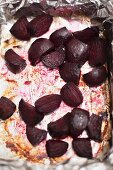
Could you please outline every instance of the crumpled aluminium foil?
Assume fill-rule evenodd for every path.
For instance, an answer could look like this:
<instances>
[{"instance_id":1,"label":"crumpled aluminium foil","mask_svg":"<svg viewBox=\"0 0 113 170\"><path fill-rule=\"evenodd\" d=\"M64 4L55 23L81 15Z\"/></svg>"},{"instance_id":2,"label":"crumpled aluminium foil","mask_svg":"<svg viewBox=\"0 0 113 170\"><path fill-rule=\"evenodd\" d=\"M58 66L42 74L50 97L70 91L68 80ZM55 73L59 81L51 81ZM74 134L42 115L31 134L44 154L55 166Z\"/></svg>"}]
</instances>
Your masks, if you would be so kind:
<instances>
[{"instance_id":1,"label":"crumpled aluminium foil","mask_svg":"<svg viewBox=\"0 0 113 170\"><path fill-rule=\"evenodd\" d=\"M52 7L59 8L57 7L71 6L73 7L79 4L80 6L81 4L83 5L86 3L94 3L96 10L96 12L89 16L93 21L93 18L103 18L103 22L107 21L108 22L112 23L113 21L113 0L46 0L48 1L44 0L0 0L0 25L6 22L10 19L12 18L16 11L22 7L28 6L29 4L30 3L37 2L44 6L48 5ZM112 147L109 156L104 162L100 162L96 160L88 160L85 158L80 158L78 161L78 158L73 159L68 162L68 163L60 165L57 167L51 169L50 167L45 167L45 169L52 170L87 170L85 169L90 170L93 168L94 168L94 170L100 169L102 168L106 170L113 170L113 149ZM27 169L32 170L33 167L33 169L34 170L44 170L44 168L39 169L38 165L36 166L30 166L29 163L24 162L20 161L15 161L5 160L5 157L3 161L3 159L0 159L0 169L5 170L11 169L14 170L18 169L27 170ZM112 42L112 46L113 48L113 44ZM113 78L111 80L112 82L113 80ZM113 74L112 73L112 77L113 77ZM112 87L113 89L113 84Z\"/></svg>"}]
</instances>

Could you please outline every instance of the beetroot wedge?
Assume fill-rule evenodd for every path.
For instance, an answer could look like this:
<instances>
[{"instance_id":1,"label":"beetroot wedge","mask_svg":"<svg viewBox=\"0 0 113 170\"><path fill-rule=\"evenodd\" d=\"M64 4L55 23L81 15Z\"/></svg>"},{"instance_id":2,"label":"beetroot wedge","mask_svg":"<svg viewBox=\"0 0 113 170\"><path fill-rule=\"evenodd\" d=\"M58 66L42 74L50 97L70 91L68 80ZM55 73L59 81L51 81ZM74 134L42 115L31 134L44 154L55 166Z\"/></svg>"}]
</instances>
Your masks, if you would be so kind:
<instances>
[{"instance_id":1,"label":"beetroot wedge","mask_svg":"<svg viewBox=\"0 0 113 170\"><path fill-rule=\"evenodd\" d=\"M21 99L19 103L19 112L22 119L26 124L30 126L34 126L40 122L44 117L44 115L43 114L38 112L39 111L36 111L35 107L30 104L26 102L22 99Z\"/></svg>"},{"instance_id":2,"label":"beetroot wedge","mask_svg":"<svg viewBox=\"0 0 113 170\"><path fill-rule=\"evenodd\" d=\"M50 122L48 125L48 130L49 134L53 137L51 138L55 138L59 139L57 138L62 139L68 137L69 133L69 126L70 114L72 113L68 113L62 117L54 122Z\"/></svg>"},{"instance_id":3,"label":"beetroot wedge","mask_svg":"<svg viewBox=\"0 0 113 170\"><path fill-rule=\"evenodd\" d=\"M75 38L85 43L88 43L89 41L93 41L91 40L97 37L99 37L99 27L97 26L92 26L94 27L89 27L83 30L74 32L73 34Z\"/></svg>"},{"instance_id":4,"label":"beetroot wedge","mask_svg":"<svg viewBox=\"0 0 113 170\"><path fill-rule=\"evenodd\" d=\"M48 31L52 23L53 19L53 17L48 14L42 14L44 15L40 15L35 18L29 22L28 27L30 34L32 37L38 37L42 35Z\"/></svg>"},{"instance_id":5,"label":"beetroot wedge","mask_svg":"<svg viewBox=\"0 0 113 170\"><path fill-rule=\"evenodd\" d=\"M61 66L59 69L59 72L62 79L66 82L74 82L77 86L79 83L81 70L80 72L80 66L79 68L78 64L69 62L67 62L62 65Z\"/></svg>"},{"instance_id":6,"label":"beetroot wedge","mask_svg":"<svg viewBox=\"0 0 113 170\"><path fill-rule=\"evenodd\" d=\"M29 141L33 146L39 145L42 141L46 139L47 135L47 131L40 129L39 129L35 127L31 127L27 126L26 129L26 134Z\"/></svg>"},{"instance_id":7,"label":"beetroot wedge","mask_svg":"<svg viewBox=\"0 0 113 170\"><path fill-rule=\"evenodd\" d=\"M72 107L76 107L80 105L83 101L83 97L81 92L77 86L72 82L70 82L66 84L61 88L60 94L61 92L61 96L64 102L68 105Z\"/></svg>"},{"instance_id":8,"label":"beetroot wedge","mask_svg":"<svg viewBox=\"0 0 113 170\"><path fill-rule=\"evenodd\" d=\"M61 96L57 94L50 94L52 95L47 95L40 98L35 102L35 106L37 111L44 114L44 115L49 114L56 110L60 105L61 101Z\"/></svg>"},{"instance_id":9,"label":"beetroot wedge","mask_svg":"<svg viewBox=\"0 0 113 170\"><path fill-rule=\"evenodd\" d=\"M49 40L45 38L40 38L38 39L32 43L31 47L29 48L28 55L29 60L31 64L32 65L34 66L41 61L41 58L42 56L47 54L54 49L54 47L53 43Z\"/></svg>"},{"instance_id":10,"label":"beetroot wedge","mask_svg":"<svg viewBox=\"0 0 113 170\"><path fill-rule=\"evenodd\" d=\"M10 30L11 34L15 37L20 40L29 40L30 38L30 34L28 30L28 21L26 17L24 16L23 16L17 20L15 24L14 24Z\"/></svg>"},{"instance_id":11,"label":"beetroot wedge","mask_svg":"<svg viewBox=\"0 0 113 170\"><path fill-rule=\"evenodd\" d=\"M94 66L99 66L103 65L106 61L107 58L106 53L105 51L107 47L106 46L105 40L104 40L101 38L97 38L93 40L88 43L89 47L88 50L88 54L89 58L88 59L89 65Z\"/></svg>"},{"instance_id":12,"label":"beetroot wedge","mask_svg":"<svg viewBox=\"0 0 113 170\"><path fill-rule=\"evenodd\" d=\"M48 157L52 158L57 157L59 157L65 154L68 148L68 143L63 141L57 140L48 140L46 143L46 149Z\"/></svg>"},{"instance_id":13,"label":"beetroot wedge","mask_svg":"<svg viewBox=\"0 0 113 170\"><path fill-rule=\"evenodd\" d=\"M83 109L79 108L74 108L71 113L70 116L70 133L73 138L77 138L81 133L82 135L82 133L86 128L88 124L89 118L89 112Z\"/></svg>"},{"instance_id":14,"label":"beetroot wedge","mask_svg":"<svg viewBox=\"0 0 113 170\"><path fill-rule=\"evenodd\" d=\"M11 117L12 116L16 109L16 105L9 99L5 97L1 97L0 100L0 119L5 120Z\"/></svg>"},{"instance_id":15,"label":"beetroot wedge","mask_svg":"<svg viewBox=\"0 0 113 170\"><path fill-rule=\"evenodd\" d=\"M65 47L66 53L66 59L70 62L81 63L79 64L86 62L88 58L87 54L88 46L88 45L74 38L71 38L66 44L66 49Z\"/></svg>"},{"instance_id":16,"label":"beetroot wedge","mask_svg":"<svg viewBox=\"0 0 113 170\"><path fill-rule=\"evenodd\" d=\"M61 46L59 45L64 45L68 39L72 36L72 33L69 31L68 31L66 27L63 27L55 31L50 35L50 39L54 44L56 47Z\"/></svg>"},{"instance_id":17,"label":"beetroot wedge","mask_svg":"<svg viewBox=\"0 0 113 170\"><path fill-rule=\"evenodd\" d=\"M26 61L12 50L13 49L9 49L7 52L6 50L5 57L6 64L9 70L15 74L19 73L25 69L26 65Z\"/></svg>"}]
</instances>

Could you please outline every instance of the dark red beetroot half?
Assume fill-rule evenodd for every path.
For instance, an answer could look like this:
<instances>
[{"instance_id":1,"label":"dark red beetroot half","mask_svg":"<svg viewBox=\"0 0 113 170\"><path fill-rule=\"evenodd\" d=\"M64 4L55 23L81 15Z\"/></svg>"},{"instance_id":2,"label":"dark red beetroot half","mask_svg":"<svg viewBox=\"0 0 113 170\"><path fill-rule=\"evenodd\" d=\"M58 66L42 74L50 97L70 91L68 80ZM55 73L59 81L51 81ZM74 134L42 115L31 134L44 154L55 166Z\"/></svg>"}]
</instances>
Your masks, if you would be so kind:
<instances>
[{"instance_id":1,"label":"dark red beetroot half","mask_svg":"<svg viewBox=\"0 0 113 170\"><path fill-rule=\"evenodd\" d=\"M88 47L88 45L74 38L71 38L66 44L65 48L66 52L66 57L67 61L72 62L78 63L81 64L87 61L88 59L87 53Z\"/></svg>"},{"instance_id":2,"label":"dark red beetroot half","mask_svg":"<svg viewBox=\"0 0 113 170\"><path fill-rule=\"evenodd\" d=\"M59 45L64 45L68 39L72 36L72 33L69 31L68 31L66 27L63 27L55 31L50 35L50 39L54 44L56 47L61 46Z\"/></svg>"},{"instance_id":3,"label":"dark red beetroot half","mask_svg":"<svg viewBox=\"0 0 113 170\"><path fill-rule=\"evenodd\" d=\"M89 41L93 41L91 40L97 37L99 37L99 27L97 26L91 26L93 27L89 27L83 30L74 32L73 34L75 38L85 43L88 43Z\"/></svg>"},{"instance_id":4,"label":"dark red beetroot half","mask_svg":"<svg viewBox=\"0 0 113 170\"><path fill-rule=\"evenodd\" d=\"M37 111L44 114L44 115L49 114L56 110L60 105L61 101L62 100L60 95L56 94L49 94L51 95L47 95L40 98L35 102L35 106Z\"/></svg>"},{"instance_id":5,"label":"dark red beetroot half","mask_svg":"<svg viewBox=\"0 0 113 170\"><path fill-rule=\"evenodd\" d=\"M47 135L47 131L34 127L31 127L27 126L26 129L26 134L29 141L33 146L39 145L42 141L46 139Z\"/></svg>"},{"instance_id":6,"label":"dark red beetroot half","mask_svg":"<svg viewBox=\"0 0 113 170\"><path fill-rule=\"evenodd\" d=\"M70 134L73 138L77 138L78 136L82 134L82 133L86 128L88 124L89 118L89 112L83 109L79 108L74 108L71 113L70 116L70 124L69 122L70 126Z\"/></svg>"},{"instance_id":7,"label":"dark red beetroot half","mask_svg":"<svg viewBox=\"0 0 113 170\"><path fill-rule=\"evenodd\" d=\"M28 56L29 60L31 64L31 65L35 66L37 64L41 61L41 58L42 56L47 54L54 49L54 44L49 40L45 38L40 38L38 39L32 43L30 49L29 47Z\"/></svg>"},{"instance_id":8,"label":"dark red beetroot half","mask_svg":"<svg viewBox=\"0 0 113 170\"><path fill-rule=\"evenodd\" d=\"M16 109L16 105L9 99L5 97L1 97L0 100L0 119L5 120L11 117L12 116Z\"/></svg>"},{"instance_id":9,"label":"dark red beetroot half","mask_svg":"<svg viewBox=\"0 0 113 170\"><path fill-rule=\"evenodd\" d=\"M51 138L57 138L61 139L65 138L69 136L69 126L70 114L72 113L68 113L59 119L53 122L50 122L48 125L48 130L49 134L53 137Z\"/></svg>"},{"instance_id":10,"label":"dark red beetroot half","mask_svg":"<svg viewBox=\"0 0 113 170\"><path fill-rule=\"evenodd\" d=\"M103 84L107 77L107 72L105 67L103 66L101 66L99 67L91 69L93 70L83 75L83 79L86 84L90 87L96 87L102 84L102 82Z\"/></svg>"},{"instance_id":11,"label":"dark red beetroot half","mask_svg":"<svg viewBox=\"0 0 113 170\"><path fill-rule=\"evenodd\" d=\"M46 143L46 149L48 157L52 158L57 157L59 157L65 154L68 148L68 143L63 141L57 140L48 140Z\"/></svg>"},{"instance_id":12,"label":"dark red beetroot half","mask_svg":"<svg viewBox=\"0 0 113 170\"><path fill-rule=\"evenodd\" d=\"M25 69L26 65L26 61L12 50L13 49L9 49L7 52L6 50L5 57L6 64L9 70L15 74L19 73Z\"/></svg>"},{"instance_id":13,"label":"dark red beetroot half","mask_svg":"<svg viewBox=\"0 0 113 170\"><path fill-rule=\"evenodd\" d=\"M105 40L101 38L95 38L95 39L90 41L88 44L89 48L88 49L88 54L89 58L88 59L89 65L94 66L99 66L103 65L106 61L107 58L106 51L107 48Z\"/></svg>"},{"instance_id":14,"label":"dark red beetroot half","mask_svg":"<svg viewBox=\"0 0 113 170\"><path fill-rule=\"evenodd\" d=\"M68 105L72 107L76 107L80 105L83 101L83 97L81 92L77 86L72 82L70 82L66 84L61 88L60 94L61 92L61 96L64 102Z\"/></svg>"},{"instance_id":15,"label":"dark red beetroot half","mask_svg":"<svg viewBox=\"0 0 113 170\"><path fill-rule=\"evenodd\" d=\"M92 149L90 139L86 138L78 138L74 140L73 141L72 143L73 149L78 156L83 157L90 159L92 159L93 155L92 154Z\"/></svg>"},{"instance_id":16,"label":"dark red beetroot half","mask_svg":"<svg viewBox=\"0 0 113 170\"><path fill-rule=\"evenodd\" d=\"M38 37L42 35L48 31L52 23L53 19L53 17L48 14L44 14L40 15L35 18L29 22L28 27L30 34L32 37Z\"/></svg>"},{"instance_id":17,"label":"dark red beetroot half","mask_svg":"<svg viewBox=\"0 0 113 170\"><path fill-rule=\"evenodd\" d=\"M59 69L59 72L62 79L66 82L72 82L76 84L77 86L79 84L80 76L81 71L79 66L77 65L79 64L68 62L67 62L62 65L61 66Z\"/></svg>"},{"instance_id":18,"label":"dark red beetroot half","mask_svg":"<svg viewBox=\"0 0 113 170\"><path fill-rule=\"evenodd\" d=\"M10 30L11 34L15 37L20 40L29 40L30 38L30 34L28 30L28 23L29 23L26 17L24 16L23 16L17 20L15 24L14 24Z\"/></svg>"},{"instance_id":19,"label":"dark red beetroot half","mask_svg":"<svg viewBox=\"0 0 113 170\"><path fill-rule=\"evenodd\" d=\"M26 102L22 99L21 99L19 103L19 112L22 119L26 124L30 126L34 126L40 122L44 117L44 115L43 114L38 112L39 111L36 111L35 107L30 104Z\"/></svg>"}]
</instances>

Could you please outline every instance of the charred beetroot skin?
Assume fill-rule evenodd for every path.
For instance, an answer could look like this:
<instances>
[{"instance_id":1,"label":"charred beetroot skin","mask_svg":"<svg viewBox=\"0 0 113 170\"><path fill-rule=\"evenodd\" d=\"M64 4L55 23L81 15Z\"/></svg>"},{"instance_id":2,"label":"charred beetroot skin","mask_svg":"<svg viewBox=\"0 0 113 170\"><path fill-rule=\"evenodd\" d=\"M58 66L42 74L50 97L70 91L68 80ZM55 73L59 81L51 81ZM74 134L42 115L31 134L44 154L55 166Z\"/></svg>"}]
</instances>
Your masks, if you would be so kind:
<instances>
[{"instance_id":1,"label":"charred beetroot skin","mask_svg":"<svg viewBox=\"0 0 113 170\"><path fill-rule=\"evenodd\" d=\"M88 43L89 41L93 41L91 40L97 37L99 37L99 27L95 26L91 27L89 29L89 27L83 30L74 32L73 34L75 38L85 43Z\"/></svg>"},{"instance_id":2,"label":"charred beetroot skin","mask_svg":"<svg viewBox=\"0 0 113 170\"><path fill-rule=\"evenodd\" d=\"M89 72L83 75L83 79L86 84L90 87L96 87L100 85L106 80L107 76L106 68L103 66L95 68L93 68L92 71Z\"/></svg>"},{"instance_id":3,"label":"charred beetroot skin","mask_svg":"<svg viewBox=\"0 0 113 170\"><path fill-rule=\"evenodd\" d=\"M89 112L83 109L79 108L74 108L76 109L73 109L70 115L70 133L73 138L77 138L81 133L82 135L82 133L86 128L88 123L89 117Z\"/></svg>"},{"instance_id":4,"label":"charred beetroot skin","mask_svg":"<svg viewBox=\"0 0 113 170\"><path fill-rule=\"evenodd\" d=\"M26 102L22 99L21 99L19 103L19 112L22 119L26 124L30 126L34 126L40 122L44 117L44 115L43 114L38 112L39 111L36 111L35 107L30 104Z\"/></svg>"},{"instance_id":5,"label":"charred beetroot skin","mask_svg":"<svg viewBox=\"0 0 113 170\"><path fill-rule=\"evenodd\" d=\"M42 61L45 66L49 68L54 69L58 67L64 62L65 56L63 53L63 52L58 51L54 51L42 57Z\"/></svg>"},{"instance_id":6,"label":"charred beetroot skin","mask_svg":"<svg viewBox=\"0 0 113 170\"><path fill-rule=\"evenodd\" d=\"M81 92L77 86L72 82L68 82L70 83L65 84L62 88L60 92L63 100L66 104L72 107L76 107L80 105L83 101L83 97Z\"/></svg>"},{"instance_id":7,"label":"charred beetroot skin","mask_svg":"<svg viewBox=\"0 0 113 170\"><path fill-rule=\"evenodd\" d=\"M89 65L94 66L99 66L103 65L106 61L106 57L107 59L106 54L105 52L106 48L105 40L104 40L100 38L97 38L89 42L88 54L89 58L88 59Z\"/></svg>"},{"instance_id":8,"label":"charred beetroot skin","mask_svg":"<svg viewBox=\"0 0 113 170\"><path fill-rule=\"evenodd\" d=\"M45 38L40 38L38 39L32 43L31 47L29 48L28 55L29 60L31 64L31 65L35 66L37 64L41 61L41 57L46 54L47 54L54 49L54 47L53 43L49 40Z\"/></svg>"},{"instance_id":9,"label":"charred beetroot skin","mask_svg":"<svg viewBox=\"0 0 113 170\"><path fill-rule=\"evenodd\" d=\"M66 44L66 49L65 47L66 51L66 58L69 62L73 62L81 64L82 63L86 62L88 57L87 54L87 52L88 46L84 43L74 38L71 38Z\"/></svg>"},{"instance_id":10,"label":"charred beetroot skin","mask_svg":"<svg viewBox=\"0 0 113 170\"><path fill-rule=\"evenodd\" d=\"M28 29L28 21L26 17L24 16L20 18L16 21L16 22L12 27L10 30L11 34L15 37L20 40L29 40L30 39L30 35Z\"/></svg>"},{"instance_id":11,"label":"charred beetroot skin","mask_svg":"<svg viewBox=\"0 0 113 170\"><path fill-rule=\"evenodd\" d=\"M68 143L63 141L57 140L48 140L46 143L46 149L48 157L52 158L57 157L59 157L65 154L68 148Z\"/></svg>"},{"instance_id":12,"label":"charred beetroot skin","mask_svg":"<svg viewBox=\"0 0 113 170\"><path fill-rule=\"evenodd\" d=\"M61 46L59 45L64 45L68 38L69 39L72 35L72 33L68 31L66 27L63 27L55 31L50 35L50 39L54 44L56 47Z\"/></svg>"},{"instance_id":13,"label":"charred beetroot skin","mask_svg":"<svg viewBox=\"0 0 113 170\"><path fill-rule=\"evenodd\" d=\"M60 106L61 100L61 96L57 94L50 94L52 95L47 95L40 98L35 102L35 106L37 111L44 114L44 115L49 114L54 111Z\"/></svg>"},{"instance_id":14,"label":"charred beetroot skin","mask_svg":"<svg viewBox=\"0 0 113 170\"><path fill-rule=\"evenodd\" d=\"M62 139L68 137L69 133L69 124L70 114L72 113L68 113L62 117L54 122L50 122L48 125L48 130L49 134L53 137L51 138L57 138Z\"/></svg>"},{"instance_id":15,"label":"charred beetroot skin","mask_svg":"<svg viewBox=\"0 0 113 170\"><path fill-rule=\"evenodd\" d=\"M26 61L17 54L11 49L10 48L7 52L6 50L5 57L6 64L9 70L15 74L19 73L25 69L26 65Z\"/></svg>"},{"instance_id":16,"label":"charred beetroot skin","mask_svg":"<svg viewBox=\"0 0 113 170\"><path fill-rule=\"evenodd\" d=\"M16 106L12 101L5 97L1 97L0 100L0 119L5 120L11 117L15 111L16 110Z\"/></svg>"},{"instance_id":17,"label":"charred beetroot skin","mask_svg":"<svg viewBox=\"0 0 113 170\"><path fill-rule=\"evenodd\" d=\"M42 141L46 139L47 135L47 131L40 129L39 129L35 127L31 127L27 126L26 129L26 134L29 141L33 146L39 145Z\"/></svg>"},{"instance_id":18,"label":"charred beetroot skin","mask_svg":"<svg viewBox=\"0 0 113 170\"><path fill-rule=\"evenodd\" d=\"M89 138L98 142L101 142L102 141L101 137L101 133L102 121L102 117L98 116L99 115L92 114L88 123L87 133L88 133Z\"/></svg>"},{"instance_id":19,"label":"charred beetroot skin","mask_svg":"<svg viewBox=\"0 0 113 170\"><path fill-rule=\"evenodd\" d=\"M74 82L77 86L79 84L80 76L81 70L80 72L80 67L75 63L65 62L67 63L65 63L62 65L61 66L59 69L59 72L62 79L66 82Z\"/></svg>"},{"instance_id":20,"label":"charred beetroot skin","mask_svg":"<svg viewBox=\"0 0 113 170\"><path fill-rule=\"evenodd\" d=\"M53 19L53 17L48 14L42 14L44 15L40 15L35 18L29 22L28 27L30 34L32 37L38 37L42 35L48 31L52 23Z\"/></svg>"},{"instance_id":21,"label":"charred beetroot skin","mask_svg":"<svg viewBox=\"0 0 113 170\"><path fill-rule=\"evenodd\" d=\"M75 152L78 156L83 157L90 159L92 159L93 155L92 154L92 149L90 139L86 138L78 138L74 140L73 139L72 145Z\"/></svg>"}]
</instances>

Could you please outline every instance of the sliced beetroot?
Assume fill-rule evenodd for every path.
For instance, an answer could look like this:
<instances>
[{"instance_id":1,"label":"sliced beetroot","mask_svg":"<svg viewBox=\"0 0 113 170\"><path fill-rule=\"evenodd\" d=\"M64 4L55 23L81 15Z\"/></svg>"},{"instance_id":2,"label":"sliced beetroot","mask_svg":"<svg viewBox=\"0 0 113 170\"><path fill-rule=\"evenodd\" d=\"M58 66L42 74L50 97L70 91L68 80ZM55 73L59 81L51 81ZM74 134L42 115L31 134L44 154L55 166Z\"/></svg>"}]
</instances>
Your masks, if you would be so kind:
<instances>
[{"instance_id":1,"label":"sliced beetroot","mask_svg":"<svg viewBox=\"0 0 113 170\"><path fill-rule=\"evenodd\" d=\"M40 98L35 102L35 106L37 111L40 111L38 112L45 114L43 115L49 114L56 110L60 105L61 101L61 96L57 94L49 94L51 95L47 95Z\"/></svg>"},{"instance_id":2,"label":"sliced beetroot","mask_svg":"<svg viewBox=\"0 0 113 170\"><path fill-rule=\"evenodd\" d=\"M31 64L32 65L34 66L41 61L42 54L43 55L47 54L54 49L54 47L53 43L49 40L45 38L40 38L36 40L32 43L30 49L29 47L28 56L29 60Z\"/></svg>"},{"instance_id":3,"label":"sliced beetroot","mask_svg":"<svg viewBox=\"0 0 113 170\"><path fill-rule=\"evenodd\" d=\"M66 82L74 82L77 86L79 83L81 70L80 72L80 66L79 68L78 64L69 62L67 62L62 65L61 66L59 69L59 72L62 79Z\"/></svg>"},{"instance_id":4,"label":"sliced beetroot","mask_svg":"<svg viewBox=\"0 0 113 170\"><path fill-rule=\"evenodd\" d=\"M11 100L7 98L2 96L0 99L0 119L5 120L11 117L15 111L16 110L16 106Z\"/></svg>"},{"instance_id":5,"label":"sliced beetroot","mask_svg":"<svg viewBox=\"0 0 113 170\"><path fill-rule=\"evenodd\" d=\"M107 72L105 67L103 66L101 66L99 67L91 69L93 70L83 75L83 79L86 84L90 87L96 87L102 84L102 82L103 84L107 77Z\"/></svg>"},{"instance_id":6,"label":"sliced beetroot","mask_svg":"<svg viewBox=\"0 0 113 170\"><path fill-rule=\"evenodd\" d=\"M83 97L81 92L77 86L72 82L70 82L66 84L62 87L60 92L63 100L66 104L72 107L76 107L80 105L83 101Z\"/></svg>"},{"instance_id":7,"label":"sliced beetroot","mask_svg":"<svg viewBox=\"0 0 113 170\"><path fill-rule=\"evenodd\" d=\"M68 31L66 27L63 27L55 31L50 35L50 39L54 44L57 48L59 46L64 44L65 44L65 43L67 40L68 39L72 36L72 33L69 31Z\"/></svg>"},{"instance_id":8,"label":"sliced beetroot","mask_svg":"<svg viewBox=\"0 0 113 170\"><path fill-rule=\"evenodd\" d=\"M93 27L89 27L83 30L74 32L73 34L75 38L85 43L88 43L89 41L93 41L91 40L97 37L99 37L99 27L97 26L91 26Z\"/></svg>"},{"instance_id":9,"label":"sliced beetroot","mask_svg":"<svg viewBox=\"0 0 113 170\"><path fill-rule=\"evenodd\" d=\"M15 37L20 40L29 40L30 39L30 35L28 29L28 21L26 17L24 16L23 16L17 20L15 24L14 24L10 30L11 34Z\"/></svg>"},{"instance_id":10,"label":"sliced beetroot","mask_svg":"<svg viewBox=\"0 0 113 170\"><path fill-rule=\"evenodd\" d=\"M89 42L88 54L89 58L88 59L89 65L94 66L99 66L103 65L106 61L107 57L106 58L106 54L105 52L107 47L106 46L105 40L104 40L101 38L97 38Z\"/></svg>"},{"instance_id":11,"label":"sliced beetroot","mask_svg":"<svg viewBox=\"0 0 113 170\"><path fill-rule=\"evenodd\" d=\"M72 113L68 113L59 119L53 122L50 122L48 125L48 130L49 134L53 137L51 138L57 138L62 139L68 137L69 133L69 126L70 114Z\"/></svg>"},{"instance_id":12,"label":"sliced beetroot","mask_svg":"<svg viewBox=\"0 0 113 170\"><path fill-rule=\"evenodd\" d=\"M52 23L53 19L53 17L48 14L42 14L44 15L40 15L35 18L29 22L28 27L30 34L32 37L38 37L42 35L48 31Z\"/></svg>"},{"instance_id":13,"label":"sliced beetroot","mask_svg":"<svg viewBox=\"0 0 113 170\"><path fill-rule=\"evenodd\" d=\"M99 115L92 114L88 123L88 127L87 131L89 138L98 142L101 142L102 141L101 134L102 121L102 117L98 116Z\"/></svg>"},{"instance_id":14,"label":"sliced beetroot","mask_svg":"<svg viewBox=\"0 0 113 170\"><path fill-rule=\"evenodd\" d=\"M42 141L46 139L47 135L47 131L34 127L31 127L27 126L26 129L26 134L29 141L33 146L39 145Z\"/></svg>"},{"instance_id":15,"label":"sliced beetroot","mask_svg":"<svg viewBox=\"0 0 113 170\"><path fill-rule=\"evenodd\" d=\"M5 57L6 64L9 70L15 74L19 73L25 69L26 65L26 61L11 49L10 48L7 52L6 50Z\"/></svg>"},{"instance_id":16,"label":"sliced beetroot","mask_svg":"<svg viewBox=\"0 0 113 170\"><path fill-rule=\"evenodd\" d=\"M89 118L89 112L83 109L79 108L74 108L71 113L70 116L70 133L73 138L77 138L78 136L82 134L82 133L86 128L88 124Z\"/></svg>"},{"instance_id":17,"label":"sliced beetroot","mask_svg":"<svg viewBox=\"0 0 113 170\"><path fill-rule=\"evenodd\" d=\"M46 149L48 157L52 158L57 157L59 157L65 154L68 148L68 143L63 141L57 140L48 140L46 143Z\"/></svg>"},{"instance_id":18,"label":"sliced beetroot","mask_svg":"<svg viewBox=\"0 0 113 170\"><path fill-rule=\"evenodd\" d=\"M88 45L74 38L71 38L66 44L65 51L66 49L66 58L69 62L82 63L86 62L88 58L87 54L88 46Z\"/></svg>"},{"instance_id":19,"label":"sliced beetroot","mask_svg":"<svg viewBox=\"0 0 113 170\"><path fill-rule=\"evenodd\" d=\"M64 56L63 52L57 51L58 50L54 51L42 57L42 61L45 66L49 68L54 69L58 67L62 64L63 64L65 58L65 54Z\"/></svg>"},{"instance_id":20,"label":"sliced beetroot","mask_svg":"<svg viewBox=\"0 0 113 170\"><path fill-rule=\"evenodd\" d=\"M26 124L30 126L34 126L40 122L44 117L44 115L43 114L38 112L39 111L36 111L35 107L30 104L26 102L22 99L21 99L19 103L19 112L22 119Z\"/></svg>"},{"instance_id":21,"label":"sliced beetroot","mask_svg":"<svg viewBox=\"0 0 113 170\"><path fill-rule=\"evenodd\" d=\"M92 154L92 149L90 139L86 138L78 138L74 140L73 141L72 143L73 149L78 156L83 157L90 159L92 159L93 155Z\"/></svg>"}]
</instances>

